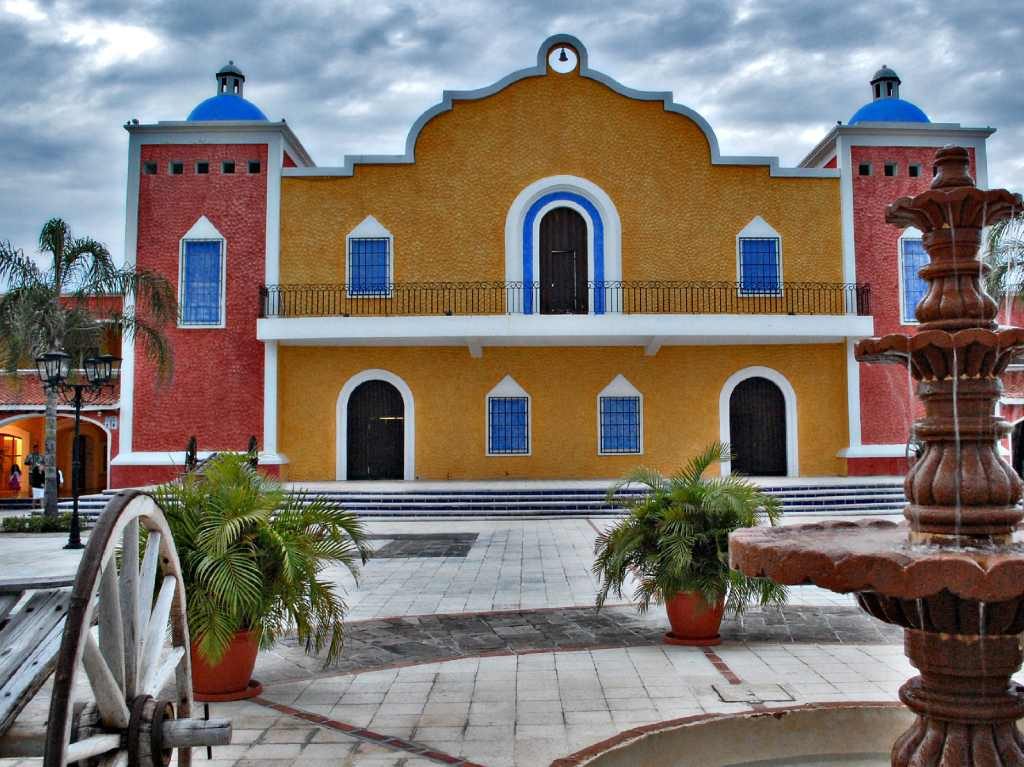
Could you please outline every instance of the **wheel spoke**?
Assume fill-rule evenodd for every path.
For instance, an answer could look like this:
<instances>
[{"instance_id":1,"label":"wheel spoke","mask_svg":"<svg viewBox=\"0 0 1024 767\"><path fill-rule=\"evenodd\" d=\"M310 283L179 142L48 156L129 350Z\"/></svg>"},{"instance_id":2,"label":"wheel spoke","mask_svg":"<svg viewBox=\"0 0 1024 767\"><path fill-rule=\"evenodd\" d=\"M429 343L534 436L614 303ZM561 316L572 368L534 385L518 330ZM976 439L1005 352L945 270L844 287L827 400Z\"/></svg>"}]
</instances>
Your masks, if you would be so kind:
<instances>
[{"instance_id":1,"label":"wheel spoke","mask_svg":"<svg viewBox=\"0 0 1024 767\"><path fill-rule=\"evenodd\" d=\"M82 661L94 694L102 723L107 727L123 729L128 727L130 716L122 692L102 655L96 641L91 632L85 635L85 643Z\"/></svg>"},{"instance_id":2,"label":"wheel spoke","mask_svg":"<svg viewBox=\"0 0 1024 767\"><path fill-rule=\"evenodd\" d=\"M159 659L166 635L170 613L177 584L175 576L166 576L163 580L157 600L151 614L146 628L143 649L139 662L138 675L141 682L140 686L145 685L145 681L154 671Z\"/></svg>"},{"instance_id":3,"label":"wheel spoke","mask_svg":"<svg viewBox=\"0 0 1024 767\"><path fill-rule=\"evenodd\" d=\"M137 638L141 631L137 624L138 618L139 585L138 520L134 519L126 523L123 534L122 557L122 567L120 575L120 594L122 621L124 632L125 682L124 691L127 699L134 697L137 692L137 683L136 672L138 659Z\"/></svg>"},{"instance_id":4,"label":"wheel spoke","mask_svg":"<svg viewBox=\"0 0 1024 767\"><path fill-rule=\"evenodd\" d=\"M85 759L101 755L119 748L121 738L120 734L103 734L92 736L83 740L68 744L65 754L65 763L70 764Z\"/></svg>"},{"instance_id":5,"label":"wheel spoke","mask_svg":"<svg viewBox=\"0 0 1024 767\"><path fill-rule=\"evenodd\" d=\"M153 531L149 533L144 557L142 562L140 576L137 625L142 633L149 621L157 572L161 539L161 533ZM141 642L141 635L138 640Z\"/></svg>"},{"instance_id":6,"label":"wheel spoke","mask_svg":"<svg viewBox=\"0 0 1024 767\"><path fill-rule=\"evenodd\" d=\"M151 667L152 671L148 673L143 685L143 693L156 697L166 684L181 662L185 652L184 647L172 647L168 656L156 667Z\"/></svg>"},{"instance_id":7,"label":"wheel spoke","mask_svg":"<svg viewBox=\"0 0 1024 767\"><path fill-rule=\"evenodd\" d=\"M101 758L99 761L99 767L127 767L128 763L128 756L127 751L121 750L114 754L110 754Z\"/></svg>"},{"instance_id":8,"label":"wheel spoke","mask_svg":"<svg viewBox=\"0 0 1024 767\"><path fill-rule=\"evenodd\" d=\"M122 622L120 598L118 590L116 567L114 561L109 561L101 576L98 608L99 646L107 665L121 690L124 691L124 628Z\"/></svg>"}]
</instances>

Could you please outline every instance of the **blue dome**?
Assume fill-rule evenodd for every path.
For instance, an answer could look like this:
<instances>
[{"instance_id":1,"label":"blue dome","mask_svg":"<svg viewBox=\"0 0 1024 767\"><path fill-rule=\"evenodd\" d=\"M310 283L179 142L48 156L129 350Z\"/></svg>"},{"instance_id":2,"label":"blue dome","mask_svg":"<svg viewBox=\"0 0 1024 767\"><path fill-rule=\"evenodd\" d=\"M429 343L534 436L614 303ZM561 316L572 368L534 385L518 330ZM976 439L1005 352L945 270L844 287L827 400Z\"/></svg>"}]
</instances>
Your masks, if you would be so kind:
<instances>
[{"instance_id":1,"label":"blue dome","mask_svg":"<svg viewBox=\"0 0 1024 767\"><path fill-rule=\"evenodd\" d=\"M876 122L929 123L930 121L926 114L917 106L907 101L897 98L879 98L864 105L851 117L848 124L852 125L864 122Z\"/></svg>"},{"instance_id":2,"label":"blue dome","mask_svg":"<svg viewBox=\"0 0 1024 767\"><path fill-rule=\"evenodd\" d=\"M187 121L219 121L252 120L267 121L268 119L258 107L246 99L231 93L222 93L203 101L195 107L187 117Z\"/></svg>"}]
</instances>

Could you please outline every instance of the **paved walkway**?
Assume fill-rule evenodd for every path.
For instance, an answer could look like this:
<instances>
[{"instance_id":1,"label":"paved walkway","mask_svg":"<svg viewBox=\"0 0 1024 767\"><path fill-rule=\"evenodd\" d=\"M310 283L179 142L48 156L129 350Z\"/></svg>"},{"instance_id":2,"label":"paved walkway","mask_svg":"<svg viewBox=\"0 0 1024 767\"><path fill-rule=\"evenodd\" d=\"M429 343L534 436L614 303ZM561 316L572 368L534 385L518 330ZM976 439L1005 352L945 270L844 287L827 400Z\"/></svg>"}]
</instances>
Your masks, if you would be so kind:
<instances>
[{"instance_id":1,"label":"paved walkway","mask_svg":"<svg viewBox=\"0 0 1024 767\"><path fill-rule=\"evenodd\" d=\"M373 546L387 554L368 563L357 588L342 571L328 574L348 591L351 610L344 658L327 670L289 641L260 656L255 675L265 683L264 695L256 701L214 705L213 714L234 719L235 744L215 749L212 763L197 755L197 763L218 767L363 766L386 765L408 767L442 764L538 767L635 726L693 714L739 712L818 701L894 701L899 684L914 672L903 656L900 634L860 614L849 597L806 587L792 589L791 605L781 610L753 610L724 624L722 646L705 649L661 645L665 622L660 607L643 616L620 603L595 614L592 607L596 584L590 570L594 537L607 520L560 520L424 522L372 522ZM61 549L62 536L0 536L0 574L58 574L73 571L79 554Z\"/></svg>"}]
</instances>

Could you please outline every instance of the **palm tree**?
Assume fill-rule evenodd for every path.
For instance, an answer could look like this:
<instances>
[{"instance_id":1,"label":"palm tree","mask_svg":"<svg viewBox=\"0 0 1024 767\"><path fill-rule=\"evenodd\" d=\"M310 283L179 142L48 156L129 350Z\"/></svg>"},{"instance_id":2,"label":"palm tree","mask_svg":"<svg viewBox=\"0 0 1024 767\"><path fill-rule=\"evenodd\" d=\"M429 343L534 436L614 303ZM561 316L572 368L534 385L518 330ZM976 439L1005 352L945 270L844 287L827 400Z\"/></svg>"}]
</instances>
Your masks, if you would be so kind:
<instances>
[{"instance_id":1,"label":"palm tree","mask_svg":"<svg viewBox=\"0 0 1024 767\"><path fill-rule=\"evenodd\" d=\"M1014 216L1001 220L990 227L987 234L986 250L984 258L990 269L985 279L985 287L988 293L998 301L1006 297L1014 298L1024 292L1024 212L1018 212Z\"/></svg>"},{"instance_id":2,"label":"palm tree","mask_svg":"<svg viewBox=\"0 0 1024 767\"><path fill-rule=\"evenodd\" d=\"M88 237L73 237L69 226L57 217L44 224L39 239L39 252L49 257L45 265L6 242L0 241L0 288L6 287L0 298L0 365L9 372L25 365L34 366L34 359L47 351L63 350L70 354L73 368L80 369L83 358L122 336L139 339L164 376L170 372L171 350L163 328L178 316L174 289L164 277L152 272L116 266L106 246ZM47 388L44 449L45 487L44 514L57 516L56 426L58 393ZM121 297L123 301L115 303L95 300L107 296Z\"/></svg>"}]
</instances>

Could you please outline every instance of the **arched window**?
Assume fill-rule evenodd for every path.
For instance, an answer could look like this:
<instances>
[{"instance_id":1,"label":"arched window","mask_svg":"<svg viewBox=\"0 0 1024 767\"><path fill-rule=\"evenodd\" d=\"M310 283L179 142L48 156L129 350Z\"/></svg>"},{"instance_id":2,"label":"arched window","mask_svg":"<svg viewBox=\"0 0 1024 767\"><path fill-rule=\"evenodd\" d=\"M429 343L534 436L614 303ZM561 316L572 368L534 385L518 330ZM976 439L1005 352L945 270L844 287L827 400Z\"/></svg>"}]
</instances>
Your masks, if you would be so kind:
<instances>
[{"instance_id":1,"label":"arched window","mask_svg":"<svg viewBox=\"0 0 1024 767\"><path fill-rule=\"evenodd\" d=\"M393 274L393 235L370 214L354 229L348 234L346 244L346 273L347 293L349 297L391 297Z\"/></svg>"},{"instance_id":2,"label":"arched window","mask_svg":"<svg viewBox=\"0 0 1024 767\"><path fill-rule=\"evenodd\" d=\"M781 236L762 217L758 216L749 222L737 236L738 281L741 295L780 295L782 290Z\"/></svg>"},{"instance_id":3,"label":"arched window","mask_svg":"<svg viewBox=\"0 0 1024 767\"><path fill-rule=\"evenodd\" d=\"M206 217L202 215L180 241L179 285L180 327L223 328L225 323L226 240Z\"/></svg>"},{"instance_id":4,"label":"arched window","mask_svg":"<svg viewBox=\"0 0 1024 767\"><path fill-rule=\"evenodd\" d=\"M901 320L902 324L917 324L915 313L916 306L928 291L928 283L919 274L920 269L929 263L929 258L924 249L921 232L914 228L907 228L899 239L899 261Z\"/></svg>"},{"instance_id":5,"label":"arched window","mask_svg":"<svg viewBox=\"0 0 1024 767\"><path fill-rule=\"evenodd\" d=\"M602 455L629 454L641 454L643 450L643 395L620 373L598 394L598 452Z\"/></svg>"},{"instance_id":6,"label":"arched window","mask_svg":"<svg viewBox=\"0 0 1024 767\"><path fill-rule=\"evenodd\" d=\"M530 396L511 376L507 375L486 396L487 436L487 455L529 455L531 451L531 429Z\"/></svg>"}]
</instances>

